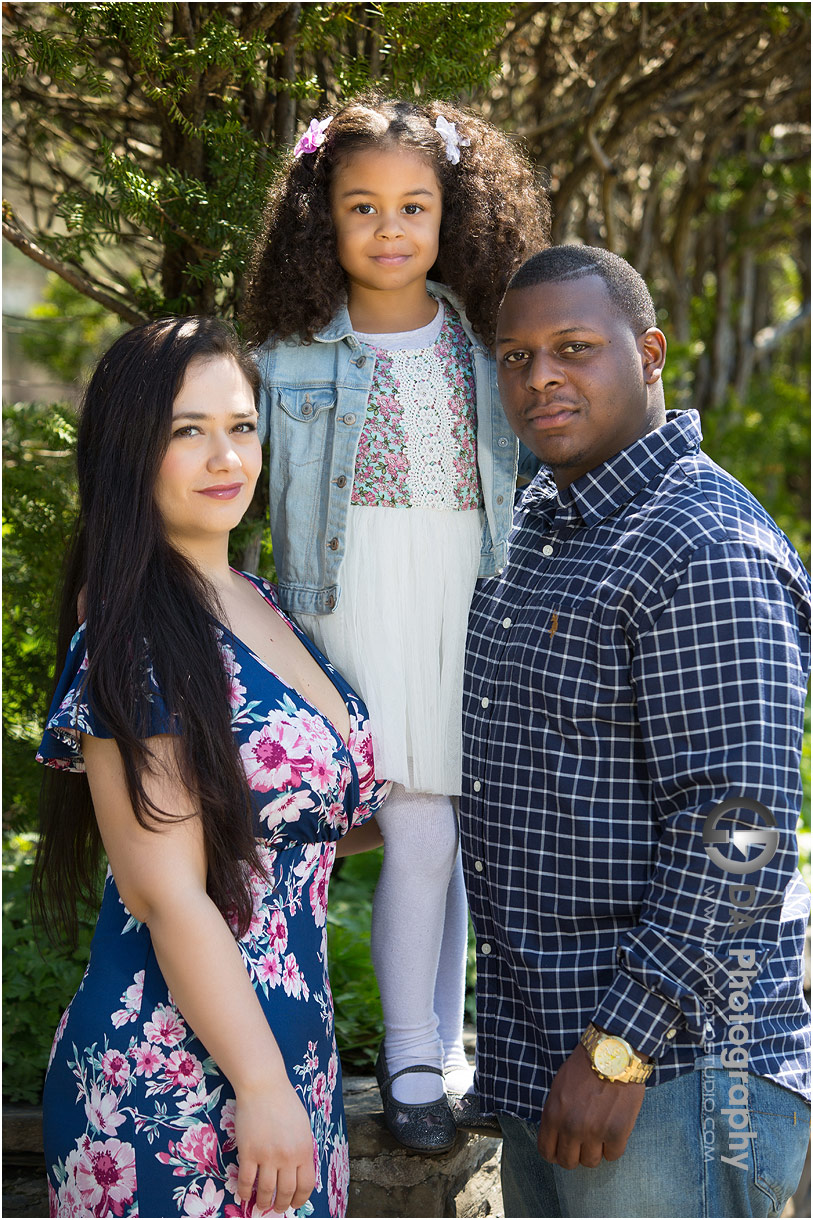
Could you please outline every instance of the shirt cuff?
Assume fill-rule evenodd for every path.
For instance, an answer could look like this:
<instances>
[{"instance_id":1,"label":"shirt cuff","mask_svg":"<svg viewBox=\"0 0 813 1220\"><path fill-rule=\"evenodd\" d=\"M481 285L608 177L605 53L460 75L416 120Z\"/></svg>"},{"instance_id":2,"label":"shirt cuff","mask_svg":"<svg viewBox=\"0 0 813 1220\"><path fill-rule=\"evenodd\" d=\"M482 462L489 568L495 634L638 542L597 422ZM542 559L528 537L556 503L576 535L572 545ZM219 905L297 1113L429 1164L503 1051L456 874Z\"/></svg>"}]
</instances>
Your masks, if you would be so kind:
<instances>
[{"instance_id":1,"label":"shirt cuff","mask_svg":"<svg viewBox=\"0 0 813 1220\"><path fill-rule=\"evenodd\" d=\"M624 1038L633 1049L654 1059L659 1057L675 1037L679 1023L684 1023L680 1009L645 988L633 978L619 974L592 1019L593 1024L610 1033Z\"/></svg>"}]
</instances>

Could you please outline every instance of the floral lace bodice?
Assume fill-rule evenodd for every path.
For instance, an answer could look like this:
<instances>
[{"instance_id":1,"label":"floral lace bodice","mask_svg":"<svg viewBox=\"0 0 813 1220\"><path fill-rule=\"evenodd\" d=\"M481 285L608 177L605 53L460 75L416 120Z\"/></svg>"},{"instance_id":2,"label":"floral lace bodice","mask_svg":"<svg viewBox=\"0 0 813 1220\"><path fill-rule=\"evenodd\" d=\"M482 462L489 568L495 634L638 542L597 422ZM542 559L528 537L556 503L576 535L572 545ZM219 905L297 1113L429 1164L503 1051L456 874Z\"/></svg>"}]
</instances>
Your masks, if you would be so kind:
<instances>
[{"instance_id":1,"label":"floral lace bodice","mask_svg":"<svg viewBox=\"0 0 813 1220\"><path fill-rule=\"evenodd\" d=\"M434 343L422 348L394 350L373 346L376 362L365 421L357 451L352 503L358 505L396 507L427 507L450 510L475 509L483 505L477 462L475 385L470 343L455 311L446 304L444 322Z\"/></svg>"}]
</instances>

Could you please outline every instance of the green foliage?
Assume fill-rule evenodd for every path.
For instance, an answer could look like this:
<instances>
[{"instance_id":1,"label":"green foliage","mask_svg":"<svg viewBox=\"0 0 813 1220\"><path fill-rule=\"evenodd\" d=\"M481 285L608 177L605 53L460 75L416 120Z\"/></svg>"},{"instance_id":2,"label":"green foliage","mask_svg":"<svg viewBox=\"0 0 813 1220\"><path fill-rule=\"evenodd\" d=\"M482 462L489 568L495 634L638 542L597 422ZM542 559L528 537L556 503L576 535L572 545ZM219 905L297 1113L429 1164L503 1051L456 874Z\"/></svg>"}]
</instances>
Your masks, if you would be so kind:
<instances>
[{"instance_id":1,"label":"green foliage","mask_svg":"<svg viewBox=\"0 0 813 1220\"><path fill-rule=\"evenodd\" d=\"M809 456L811 441L808 389L775 376L753 379L747 401L741 404L732 396L724 408L703 414L704 450L751 491L792 541L806 563L810 562L810 523L809 514L810 488Z\"/></svg>"},{"instance_id":2,"label":"green foliage","mask_svg":"<svg viewBox=\"0 0 813 1220\"><path fill-rule=\"evenodd\" d=\"M492 50L501 37L514 6L510 4L424 3L419 5L386 3L369 5L362 9L352 2L305 5L300 28L301 46L317 55L330 41L337 47L356 38L360 48L374 36L380 47L380 58L374 74L365 56L337 57L334 65L339 93L345 96L374 82L401 94L424 93L447 98L469 90L487 87L497 70Z\"/></svg>"},{"instance_id":3,"label":"green foliage","mask_svg":"<svg viewBox=\"0 0 813 1220\"><path fill-rule=\"evenodd\" d=\"M3 599L4 757L3 796L4 819L20 830L34 825L40 776L34 758L52 686L56 602L65 549L72 528L75 510L74 462L75 422L70 408L37 404L16 404L5 411L4 426L3 533L4 565Z\"/></svg>"},{"instance_id":4,"label":"green foliage","mask_svg":"<svg viewBox=\"0 0 813 1220\"><path fill-rule=\"evenodd\" d=\"M370 929L373 893L380 865L381 851L374 851L348 857L338 862L331 883L327 918L329 972L335 1001L336 1036L344 1067L367 1072L375 1060L379 1044L383 1036L383 1021L379 994L370 956Z\"/></svg>"},{"instance_id":5,"label":"green foliage","mask_svg":"<svg viewBox=\"0 0 813 1220\"><path fill-rule=\"evenodd\" d=\"M30 326L20 340L21 350L28 359L51 371L63 383L87 380L99 356L127 327L101 305L80 293L52 272L47 279L41 301L29 310L28 317L35 325Z\"/></svg>"},{"instance_id":6,"label":"green foliage","mask_svg":"<svg viewBox=\"0 0 813 1220\"><path fill-rule=\"evenodd\" d=\"M57 259L88 269L108 289L112 278L125 291L121 301L145 316L215 311L232 317L239 302L248 254L281 142L293 129L274 116L281 100L294 98L310 112L327 97L338 101L372 81L408 94L423 88L445 96L488 84L496 69L493 51L513 7L506 4L309 4L301 6L296 28L286 26L286 6L133 3L38 5L36 15L13 11L5 61L8 82L39 78L36 99L29 92L14 98L27 115L25 151L48 147L47 164L61 186L54 196L60 226L43 226L37 238ZM121 257L103 262L109 246ZM295 53L295 68L281 62Z\"/></svg>"},{"instance_id":7,"label":"green foliage","mask_svg":"<svg viewBox=\"0 0 813 1220\"><path fill-rule=\"evenodd\" d=\"M701 412L704 451L749 489L791 540L808 567L811 554L810 510L810 407L809 340L801 333L787 337L774 352L768 371L757 370L750 378L746 398L741 401L732 387L723 401L708 404ZM670 341L663 377L667 407L684 409L694 406L694 378L713 346L717 320L715 294L712 288L691 300L692 343L682 345ZM798 311L798 272L788 259L778 259L772 271L774 296L785 301L785 313L789 316ZM669 333L669 321L659 318L659 324Z\"/></svg>"},{"instance_id":8,"label":"green foliage","mask_svg":"<svg viewBox=\"0 0 813 1220\"><path fill-rule=\"evenodd\" d=\"M7 1101L39 1103L53 1036L62 1013L77 988L88 959L93 926L89 918L80 920L78 947L73 953L58 949L45 942L39 948L32 935L29 913L30 884L36 845L36 835L14 835L3 838L3 908L4 930L3 975L3 1096Z\"/></svg>"}]
</instances>

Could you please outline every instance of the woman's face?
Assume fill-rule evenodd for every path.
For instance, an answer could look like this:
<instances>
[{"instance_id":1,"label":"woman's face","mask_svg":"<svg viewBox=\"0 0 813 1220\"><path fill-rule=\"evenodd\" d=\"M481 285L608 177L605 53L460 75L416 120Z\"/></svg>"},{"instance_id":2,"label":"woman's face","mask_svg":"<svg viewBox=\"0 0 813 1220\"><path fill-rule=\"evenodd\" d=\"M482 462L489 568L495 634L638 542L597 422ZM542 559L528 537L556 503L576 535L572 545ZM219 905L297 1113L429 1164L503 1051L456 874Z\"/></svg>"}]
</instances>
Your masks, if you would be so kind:
<instances>
[{"instance_id":1,"label":"woman's face","mask_svg":"<svg viewBox=\"0 0 813 1220\"><path fill-rule=\"evenodd\" d=\"M261 467L261 448L257 430L258 416L251 387L237 363L228 356L196 359L188 366L180 390L174 401L171 438L156 480L155 499L170 543L188 552L227 534L240 521L249 506Z\"/></svg>"}]
</instances>

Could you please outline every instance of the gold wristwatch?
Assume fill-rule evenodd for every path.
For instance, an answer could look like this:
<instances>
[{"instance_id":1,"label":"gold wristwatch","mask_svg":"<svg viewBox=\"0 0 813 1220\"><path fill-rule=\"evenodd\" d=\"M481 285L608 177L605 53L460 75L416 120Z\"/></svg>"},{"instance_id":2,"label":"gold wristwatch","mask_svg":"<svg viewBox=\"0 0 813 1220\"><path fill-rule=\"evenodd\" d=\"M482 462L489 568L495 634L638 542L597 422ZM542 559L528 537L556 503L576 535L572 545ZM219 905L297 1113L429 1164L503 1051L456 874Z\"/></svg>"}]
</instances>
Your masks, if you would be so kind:
<instances>
[{"instance_id":1,"label":"gold wristwatch","mask_svg":"<svg viewBox=\"0 0 813 1220\"><path fill-rule=\"evenodd\" d=\"M636 1053L625 1040L618 1036L602 1032L591 1023L585 1031L580 1040L587 1052L594 1071L603 1079L618 1083L645 1083L653 1069L653 1064L640 1059Z\"/></svg>"}]
</instances>

